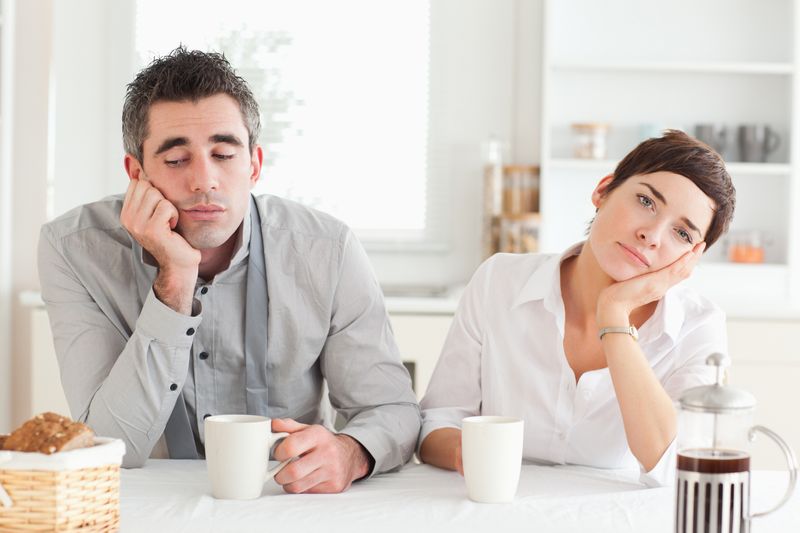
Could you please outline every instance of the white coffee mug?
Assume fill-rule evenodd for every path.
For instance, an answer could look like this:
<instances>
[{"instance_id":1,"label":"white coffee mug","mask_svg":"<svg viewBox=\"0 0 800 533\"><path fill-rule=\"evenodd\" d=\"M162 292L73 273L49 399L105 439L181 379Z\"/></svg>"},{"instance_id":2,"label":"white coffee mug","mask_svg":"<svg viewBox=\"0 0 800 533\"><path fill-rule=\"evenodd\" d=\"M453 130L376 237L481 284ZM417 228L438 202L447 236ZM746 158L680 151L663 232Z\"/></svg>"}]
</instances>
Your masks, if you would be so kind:
<instances>
[{"instance_id":1,"label":"white coffee mug","mask_svg":"<svg viewBox=\"0 0 800 533\"><path fill-rule=\"evenodd\" d=\"M205 419L204 427L206 460L213 496L219 499L254 499L260 497L266 480L274 477L290 460L286 460L272 470L268 470L270 450L277 440L286 437L289 433L271 433L271 419L262 416L252 415L215 415Z\"/></svg>"},{"instance_id":2,"label":"white coffee mug","mask_svg":"<svg viewBox=\"0 0 800 533\"><path fill-rule=\"evenodd\" d=\"M523 438L523 420L518 418L497 416L475 416L462 419L462 462L468 495L471 500L484 503L497 503L513 501L517 488L521 469Z\"/></svg>"}]
</instances>

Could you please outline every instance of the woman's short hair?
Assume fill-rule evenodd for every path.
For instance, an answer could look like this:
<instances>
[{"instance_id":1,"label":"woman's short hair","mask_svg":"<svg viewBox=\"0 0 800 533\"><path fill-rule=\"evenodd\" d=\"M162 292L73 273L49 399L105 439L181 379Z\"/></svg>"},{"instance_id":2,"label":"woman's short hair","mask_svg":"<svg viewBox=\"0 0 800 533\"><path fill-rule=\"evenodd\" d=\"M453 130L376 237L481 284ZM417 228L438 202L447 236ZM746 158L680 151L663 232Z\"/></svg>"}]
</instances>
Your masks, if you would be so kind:
<instances>
[{"instance_id":1,"label":"woman's short hair","mask_svg":"<svg viewBox=\"0 0 800 533\"><path fill-rule=\"evenodd\" d=\"M609 194L631 176L650 174L657 172L669 172L683 176L693 182L703 193L715 202L714 214L704 239L707 249L727 231L734 214L736 192L730 176L720 155L709 146L679 130L666 130L662 137L651 138L642 142L619 162L604 193Z\"/></svg>"}]
</instances>

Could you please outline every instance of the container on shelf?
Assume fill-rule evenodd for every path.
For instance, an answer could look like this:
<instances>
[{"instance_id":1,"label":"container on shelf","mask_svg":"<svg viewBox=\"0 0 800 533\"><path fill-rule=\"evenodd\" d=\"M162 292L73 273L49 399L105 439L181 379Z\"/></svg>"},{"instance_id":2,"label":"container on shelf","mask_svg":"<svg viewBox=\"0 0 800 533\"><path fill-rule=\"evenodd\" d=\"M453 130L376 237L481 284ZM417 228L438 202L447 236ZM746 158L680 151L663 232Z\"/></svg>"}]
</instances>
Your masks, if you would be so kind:
<instances>
[{"instance_id":1,"label":"container on shelf","mask_svg":"<svg viewBox=\"0 0 800 533\"><path fill-rule=\"evenodd\" d=\"M499 165L495 162L486 166L484 174L484 199L483 203L484 231L483 240L484 258L500 251L509 252L530 252L538 250L539 167L534 165Z\"/></svg>"},{"instance_id":2,"label":"container on shelf","mask_svg":"<svg viewBox=\"0 0 800 533\"><path fill-rule=\"evenodd\" d=\"M538 251L538 230L540 223L540 218L538 213L524 213L522 214L504 215L499 218L499 252L510 253L528 253Z\"/></svg>"},{"instance_id":3,"label":"container on shelf","mask_svg":"<svg viewBox=\"0 0 800 533\"><path fill-rule=\"evenodd\" d=\"M581 159L605 159L607 155L607 137L609 129L609 125L605 123L572 123L571 127L573 135L574 145L574 157Z\"/></svg>"},{"instance_id":4,"label":"container on shelf","mask_svg":"<svg viewBox=\"0 0 800 533\"><path fill-rule=\"evenodd\" d=\"M761 231L755 230L742 231L732 232L728 238L728 257L731 262L758 264L764 262L764 239Z\"/></svg>"},{"instance_id":5,"label":"container on shelf","mask_svg":"<svg viewBox=\"0 0 800 533\"><path fill-rule=\"evenodd\" d=\"M503 169L503 185L502 214L519 214L539 211L539 167L531 165L505 165Z\"/></svg>"}]
</instances>

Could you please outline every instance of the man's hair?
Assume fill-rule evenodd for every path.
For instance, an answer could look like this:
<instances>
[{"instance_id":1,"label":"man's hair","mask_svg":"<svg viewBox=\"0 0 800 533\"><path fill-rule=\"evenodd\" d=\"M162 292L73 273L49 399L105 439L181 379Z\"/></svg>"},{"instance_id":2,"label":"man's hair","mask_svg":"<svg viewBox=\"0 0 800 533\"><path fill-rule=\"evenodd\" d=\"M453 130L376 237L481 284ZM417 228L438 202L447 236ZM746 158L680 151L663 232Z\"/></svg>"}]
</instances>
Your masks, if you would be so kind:
<instances>
[{"instance_id":1,"label":"man's hair","mask_svg":"<svg viewBox=\"0 0 800 533\"><path fill-rule=\"evenodd\" d=\"M182 44L167 55L153 60L147 67L140 71L127 87L122 116L123 148L141 163L143 159L143 143L148 134L148 120L150 107L159 101L178 102L188 101L196 102L200 99L220 94L227 94L238 102L244 123L248 131L250 152L255 147L260 130L259 106L245 80L237 75L223 54L193 50L188 52Z\"/></svg>"},{"instance_id":2,"label":"man's hair","mask_svg":"<svg viewBox=\"0 0 800 533\"><path fill-rule=\"evenodd\" d=\"M658 172L669 172L683 176L691 181L707 196L715 202L714 214L704 239L707 249L717 241L719 237L727 231L734 214L736 192L730 176L720 155L707 145L679 130L667 130L662 137L648 139L640 144L626 156L616 167L612 180L606 188L605 194L609 194L630 177Z\"/></svg>"}]
</instances>

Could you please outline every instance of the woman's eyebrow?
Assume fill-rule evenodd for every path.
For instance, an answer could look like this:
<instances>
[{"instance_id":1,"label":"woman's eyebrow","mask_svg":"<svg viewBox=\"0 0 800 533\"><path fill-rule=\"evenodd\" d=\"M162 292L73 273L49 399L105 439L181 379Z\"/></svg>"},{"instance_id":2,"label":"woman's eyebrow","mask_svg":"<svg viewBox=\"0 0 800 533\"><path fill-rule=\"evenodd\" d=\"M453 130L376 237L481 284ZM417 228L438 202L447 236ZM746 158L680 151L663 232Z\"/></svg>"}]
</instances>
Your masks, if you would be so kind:
<instances>
[{"instance_id":1,"label":"woman's eyebrow","mask_svg":"<svg viewBox=\"0 0 800 533\"><path fill-rule=\"evenodd\" d=\"M646 186L657 199L666 206L668 204L664 196L659 191L649 184L644 182L640 182L640 184Z\"/></svg>"},{"instance_id":2,"label":"woman's eyebrow","mask_svg":"<svg viewBox=\"0 0 800 533\"><path fill-rule=\"evenodd\" d=\"M648 188L651 192L662 204L666 206L668 204L663 194L649 184L645 182L638 182L642 185ZM683 216L685 217L681 217L681 221L685 224L692 230L696 232L701 238L703 238L702 234L698 227L687 217Z\"/></svg>"},{"instance_id":3,"label":"woman's eyebrow","mask_svg":"<svg viewBox=\"0 0 800 533\"><path fill-rule=\"evenodd\" d=\"M701 238L703 237L701 232L700 231L697 227L697 226L692 223L691 220L684 216L680 220L685 223L689 228L697 233Z\"/></svg>"}]
</instances>

